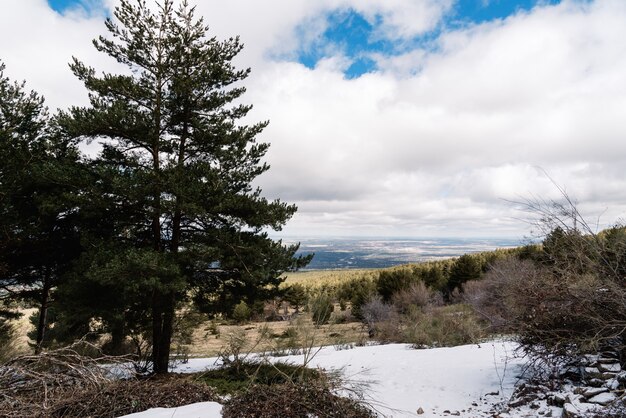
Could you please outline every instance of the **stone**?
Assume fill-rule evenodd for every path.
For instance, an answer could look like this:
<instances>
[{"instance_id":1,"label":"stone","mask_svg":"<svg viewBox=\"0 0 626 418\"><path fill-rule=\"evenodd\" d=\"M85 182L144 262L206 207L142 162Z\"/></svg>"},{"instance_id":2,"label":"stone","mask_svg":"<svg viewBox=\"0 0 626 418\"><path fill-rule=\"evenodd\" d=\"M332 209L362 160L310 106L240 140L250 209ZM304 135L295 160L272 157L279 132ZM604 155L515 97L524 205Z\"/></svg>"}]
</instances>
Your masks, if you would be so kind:
<instances>
[{"instance_id":1,"label":"stone","mask_svg":"<svg viewBox=\"0 0 626 418\"><path fill-rule=\"evenodd\" d=\"M573 404L569 403L565 403L563 407L563 411L562 418L578 418L579 416L579 410Z\"/></svg>"},{"instance_id":2,"label":"stone","mask_svg":"<svg viewBox=\"0 0 626 418\"><path fill-rule=\"evenodd\" d=\"M424 411L422 407L419 407L416 412L417 412L418 415L420 415L424 414Z\"/></svg>"},{"instance_id":3,"label":"stone","mask_svg":"<svg viewBox=\"0 0 626 418\"><path fill-rule=\"evenodd\" d=\"M606 381L598 378L594 378L587 381L587 385L595 387L600 387L604 386L605 382Z\"/></svg>"},{"instance_id":4,"label":"stone","mask_svg":"<svg viewBox=\"0 0 626 418\"><path fill-rule=\"evenodd\" d=\"M555 393L552 398L552 403L556 406L562 407L566 401L566 396L562 393Z\"/></svg>"},{"instance_id":5,"label":"stone","mask_svg":"<svg viewBox=\"0 0 626 418\"><path fill-rule=\"evenodd\" d=\"M605 372L618 373L621 371L621 367L619 363L610 363L604 364L606 363L601 363L597 365L599 369L600 370Z\"/></svg>"},{"instance_id":6,"label":"stone","mask_svg":"<svg viewBox=\"0 0 626 418\"><path fill-rule=\"evenodd\" d=\"M587 402L601 405L605 406L609 404L614 401L617 397L614 393L608 392L604 392L592 397L592 398L588 399Z\"/></svg>"},{"instance_id":7,"label":"stone","mask_svg":"<svg viewBox=\"0 0 626 418\"><path fill-rule=\"evenodd\" d=\"M584 374L591 377L600 377L601 375L601 373L599 369L595 367L585 367L584 370Z\"/></svg>"},{"instance_id":8,"label":"stone","mask_svg":"<svg viewBox=\"0 0 626 418\"><path fill-rule=\"evenodd\" d=\"M601 359L606 358L614 359L618 359L619 358L619 354L617 352L613 351L605 351L600 354Z\"/></svg>"},{"instance_id":9,"label":"stone","mask_svg":"<svg viewBox=\"0 0 626 418\"><path fill-rule=\"evenodd\" d=\"M613 378L608 380L605 382L605 387L611 390L615 390L619 388L620 384L620 383L617 378Z\"/></svg>"},{"instance_id":10,"label":"stone","mask_svg":"<svg viewBox=\"0 0 626 418\"><path fill-rule=\"evenodd\" d=\"M608 389L605 387L602 387L598 388L581 388L583 389L581 393L582 393L585 398L590 398L597 395L601 393L608 392Z\"/></svg>"}]
</instances>

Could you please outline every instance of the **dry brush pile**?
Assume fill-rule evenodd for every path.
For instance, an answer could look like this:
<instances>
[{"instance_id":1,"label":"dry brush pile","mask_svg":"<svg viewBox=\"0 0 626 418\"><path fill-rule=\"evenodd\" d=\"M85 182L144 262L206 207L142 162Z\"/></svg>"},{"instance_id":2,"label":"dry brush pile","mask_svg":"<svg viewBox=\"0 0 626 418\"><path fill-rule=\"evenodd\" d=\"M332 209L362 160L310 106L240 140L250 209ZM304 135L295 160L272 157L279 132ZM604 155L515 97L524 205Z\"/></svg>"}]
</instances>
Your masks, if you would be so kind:
<instances>
[{"instance_id":1,"label":"dry brush pile","mask_svg":"<svg viewBox=\"0 0 626 418\"><path fill-rule=\"evenodd\" d=\"M115 417L145 410L154 407L174 407L196 402L213 401L218 399L213 390L205 385L185 380L175 376L167 378L135 380L120 380L110 371L121 368L127 359L110 357L90 358L82 355L72 348L66 348L33 355L29 355L17 357L0 366L0 416L9 418L14 417Z\"/></svg>"}]
</instances>

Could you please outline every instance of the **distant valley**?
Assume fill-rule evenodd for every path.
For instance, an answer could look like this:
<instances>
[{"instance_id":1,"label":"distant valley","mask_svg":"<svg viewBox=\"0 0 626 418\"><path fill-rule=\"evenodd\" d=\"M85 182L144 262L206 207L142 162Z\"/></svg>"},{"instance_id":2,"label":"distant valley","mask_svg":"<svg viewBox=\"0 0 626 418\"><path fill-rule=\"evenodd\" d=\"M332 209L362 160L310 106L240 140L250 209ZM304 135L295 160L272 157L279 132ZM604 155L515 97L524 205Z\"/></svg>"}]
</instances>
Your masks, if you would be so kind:
<instances>
[{"instance_id":1,"label":"distant valley","mask_svg":"<svg viewBox=\"0 0 626 418\"><path fill-rule=\"evenodd\" d=\"M374 268L384 268L396 265L459 256L466 253L488 251L500 248L516 247L525 244L523 239L449 238L417 239L397 238L308 238L299 240L301 244L298 254L315 254L313 260L304 270L312 270Z\"/></svg>"}]
</instances>

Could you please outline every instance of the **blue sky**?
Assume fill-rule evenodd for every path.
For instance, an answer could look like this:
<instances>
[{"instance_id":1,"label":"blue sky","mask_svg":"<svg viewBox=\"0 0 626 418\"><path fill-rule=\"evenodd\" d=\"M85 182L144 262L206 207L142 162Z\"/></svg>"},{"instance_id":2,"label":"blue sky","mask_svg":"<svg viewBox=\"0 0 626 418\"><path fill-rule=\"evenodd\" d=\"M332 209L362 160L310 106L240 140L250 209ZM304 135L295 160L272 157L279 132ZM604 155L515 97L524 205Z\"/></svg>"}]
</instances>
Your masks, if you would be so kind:
<instances>
[{"instance_id":1,"label":"blue sky","mask_svg":"<svg viewBox=\"0 0 626 418\"><path fill-rule=\"evenodd\" d=\"M410 39L381 39L379 29L383 23L380 15L370 20L353 9L336 10L325 14L326 29L311 45L303 45L294 55L296 60L311 69L321 60L340 51L350 63L343 72L347 78L355 78L377 69L376 62L372 57L373 54L390 57L404 53L416 47L428 48L444 29L456 28L474 24L478 24L497 19L502 19L520 12L528 11L537 5L556 4L561 0L457 0L451 9L435 29ZM59 13L78 8L84 9L87 14L101 10L102 0L48 0L50 7ZM305 29L300 27L301 33Z\"/></svg>"},{"instance_id":2,"label":"blue sky","mask_svg":"<svg viewBox=\"0 0 626 418\"><path fill-rule=\"evenodd\" d=\"M55 10L60 13L62 13L69 9L72 9L78 7L84 8L87 12L89 8L101 2L93 2L95 1L90 2L82 0L48 0L48 4Z\"/></svg>"},{"instance_id":3,"label":"blue sky","mask_svg":"<svg viewBox=\"0 0 626 418\"><path fill-rule=\"evenodd\" d=\"M309 68L314 68L318 61L328 56L330 50L333 54L338 48L352 62L345 71L346 78L354 78L377 69L375 60L370 57L371 54L390 56L398 55L416 47L428 48L444 28L456 28L506 18L517 13L530 10L537 5L557 4L561 0L457 0L452 9L435 29L410 39L380 39L378 30L382 24L382 19L378 15L373 21L369 21L363 16L352 9L348 10L340 10L329 13L326 17L327 28L320 37L313 44L298 51L297 60Z\"/></svg>"}]
</instances>

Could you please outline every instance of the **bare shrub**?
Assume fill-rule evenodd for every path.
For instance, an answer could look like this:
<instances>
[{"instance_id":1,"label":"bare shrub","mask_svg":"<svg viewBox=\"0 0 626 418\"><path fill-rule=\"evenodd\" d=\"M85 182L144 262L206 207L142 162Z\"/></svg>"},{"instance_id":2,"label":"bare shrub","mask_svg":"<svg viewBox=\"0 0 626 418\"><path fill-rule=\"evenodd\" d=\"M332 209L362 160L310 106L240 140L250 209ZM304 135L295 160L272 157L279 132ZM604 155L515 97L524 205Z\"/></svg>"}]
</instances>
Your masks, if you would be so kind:
<instances>
[{"instance_id":1,"label":"bare shrub","mask_svg":"<svg viewBox=\"0 0 626 418\"><path fill-rule=\"evenodd\" d=\"M402 314L407 314L415 307L422 309L426 309L435 306L439 306L443 304L443 297L441 293L426 286L424 282L420 281L412 284L407 288L403 289L392 295L392 304L397 311Z\"/></svg>"},{"instance_id":2,"label":"bare shrub","mask_svg":"<svg viewBox=\"0 0 626 418\"><path fill-rule=\"evenodd\" d=\"M626 329L626 289L613 281L594 274L577 272L581 264L574 264L576 271L570 272L541 264L511 258L498 261L480 282L469 282L465 288L465 300L483 317L488 320L494 329L516 333L520 342L527 351L540 354L568 356L595 351L607 345L623 347L623 339Z\"/></svg>"},{"instance_id":3,"label":"bare shrub","mask_svg":"<svg viewBox=\"0 0 626 418\"><path fill-rule=\"evenodd\" d=\"M409 319L405 319L402 328L402 341L410 343L419 348L428 347L456 346L465 344L476 343L485 337L485 327L467 305L456 304L447 306L437 307L424 312L418 312Z\"/></svg>"},{"instance_id":4,"label":"bare shrub","mask_svg":"<svg viewBox=\"0 0 626 418\"><path fill-rule=\"evenodd\" d=\"M215 391L205 384L192 382L176 376L162 378L155 378L140 380L127 380L110 382L96 389L92 388L75 392L62 397L55 404L49 413L49 417L91 417L112 418L144 411L151 408L172 408L194 403L220 400Z\"/></svg>"},{"instance_id":5,"label":"bare shrub","mask_svg":"<svg viewBox=\"0 0 626 418\"><path fill-rule=\"evenodd\" d=\"M493 264L482 280L475 280L465 283L463 287L464 291L462 297L465 302L472 306L475 312L490 323L492 330L501 332L515 330L519 319L514 318L518 298L524 298L523 294L518 293L525 284L538 282L537 276L542 274L541 270L536 264L529 260L521 260L515 257L508 257L497 261Z\"/></svg>"},{"instance_id":6,"label":"bare shrub","mask_svg":"<svg viewBox=\"0 0 626 418\"><path fill-rule=\"evenodd\" d=\"M72 347L50 351L35 355L27 355L16 357L0 366L0 416L14 417L35 416L47 416L44 412L53 408L60 399L66 398L76 392L86 390L97 390L111 381L111 370L100 366L99 362L105 360L112 365L125 359L121 358L105 357L94 359L80 355L77 350L77 344Z\"/></svg>"},{"instance_id":7,"label":"bare shrub","mask_svg":"<svg viewBox=\"0 0 626 418\"><path fill-rule=\"evenodd\" d=\"M82 357L67 349L32 356L22 356L0 367L0 416L9 418L38 417L93 417L112 418L158 407L175 407L198 402L219 400L213 389L203 384L195 383L175 377L135 380L115 380L109 370L101 367L92 359Z\"/></svg>"},{"instance_id":8,"label":"bare shrub","mask_svg":"<svg viewBox=\"0 0 626 418\"><path fill-rule=\"evenodd\" d=\"M384 302L380 296L375 296L366 303L360 309L363 322L367 328L370 338L375 338L382 342L389 342L398 341L399 337L399 320L398 315L393 306Z\"/></svg>"}]
</instances>

